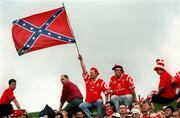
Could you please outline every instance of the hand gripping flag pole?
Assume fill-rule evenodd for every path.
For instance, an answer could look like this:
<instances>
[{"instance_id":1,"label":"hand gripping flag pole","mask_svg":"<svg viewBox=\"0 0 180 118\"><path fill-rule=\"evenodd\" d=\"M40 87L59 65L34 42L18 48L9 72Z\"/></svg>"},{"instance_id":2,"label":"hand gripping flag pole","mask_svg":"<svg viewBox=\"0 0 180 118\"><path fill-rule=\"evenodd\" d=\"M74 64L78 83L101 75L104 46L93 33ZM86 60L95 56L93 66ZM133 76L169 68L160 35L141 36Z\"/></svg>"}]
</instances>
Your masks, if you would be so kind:
<instances>
[{"instance_id":1,"label":"hand gripping flag pole","mask_svg":"<svg viewBox=\"0 0 180 118\"><path fill-rule=\"evenodd\" d=\"M75 38L69 23L65 8L64 9L64 6L59 8L48 11L41 13L37 14L17 20L13 21L12 34L13 39L15 46L16 49L19 55L22 55L30 52L33 51L49 47L59 45L69 44L72 43L76 43Z\"/></svg>"},{"instance_id":2,"label":"hand gripping flag pole","mask_svg":"<svg viewBox=\"0 0 180 118\"><path fill-rule=\"evenodd\" d=\"M78 54L79 56L80 53L77 42L76 41L75 35L74 34L70 23L68 18L67 16L68 23L70 27L70 29L74 37L75 41L75 43ZM65 8L65 7L64 3L62 3L64 8Z\"/></svg>"}]
</instances>

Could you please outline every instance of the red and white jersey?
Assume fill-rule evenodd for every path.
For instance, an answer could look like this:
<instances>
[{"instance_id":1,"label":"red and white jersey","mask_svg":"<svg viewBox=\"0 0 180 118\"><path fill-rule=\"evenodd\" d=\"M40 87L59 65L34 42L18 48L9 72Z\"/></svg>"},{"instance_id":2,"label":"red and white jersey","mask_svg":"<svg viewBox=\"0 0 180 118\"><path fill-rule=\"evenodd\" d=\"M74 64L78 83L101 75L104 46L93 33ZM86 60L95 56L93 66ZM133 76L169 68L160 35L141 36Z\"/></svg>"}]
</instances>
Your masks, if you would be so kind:
<instances>
[{"instance_id":1,"label":"red and white jersey","mask_svg":"<svg viewBox=\"0 0 180 118\"><path fill-rule=\"evenodd\" d=\"M98 78L97 77L96 81L94 81L91 79L90 78L88 73L84 73L83 76L85 82L86 88L86 97L85 101L88 102L94 102L98 100L98 99L102 99L101 92L103 92L106 96L108 93L108 87L104 81L102 79Z\"/></svg>"},{"instance_id":2,"label":"red and white jersey","mask_svg":"<svg viewBox=\"0 0 180 118\"><path fill-rule=\"evenodd\" d=\"M171 75L166 71L164 71L160 76L159 86L157 87L161 88L160 87L164 88L162 93L160 95L161 97L170 98L174 98L175 96L175 92L172 85L172 81L173 79Z\"/></svg>"},{"instance_id":3,"label":"red and white jersey","mask_svg":"<svg viewBox=\"0 0 180 118\"><path fill-rule=\"evenodd\" d=\"M175 85L175 91L177 95L180 91L180 72L179 72L175 74L177 75L174 76L173 84Z\"/></svg>"},{"instance_id":4,"label":"red and white jersey","mask_svg":"<svg viewBox=\"0 0 180 118\"><path fill-rule=\"evenodd\" d=\"M110 91L112 91L112 95L119 95L117 96L121 95L132 94L131 90L135 88L133 80L133 78L128 75L123 73L120 78L117 78L115 75L111 77L110 81L109 86Z\"/></svg>"}]
</instances>

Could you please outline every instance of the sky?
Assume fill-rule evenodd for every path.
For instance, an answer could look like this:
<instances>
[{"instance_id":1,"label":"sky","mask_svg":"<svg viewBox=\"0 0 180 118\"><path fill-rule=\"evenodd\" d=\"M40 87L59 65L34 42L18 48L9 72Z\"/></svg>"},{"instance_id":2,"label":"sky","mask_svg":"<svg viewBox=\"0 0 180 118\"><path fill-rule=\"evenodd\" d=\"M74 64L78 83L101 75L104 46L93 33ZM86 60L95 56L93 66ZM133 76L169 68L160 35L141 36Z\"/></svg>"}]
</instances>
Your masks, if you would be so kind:
<instances>
[{"instance_id":1,"label":"sky","mask_svg":"<svg viewBox=\"0 0 180 118\"><path fill-rule=\"evenodd\" d=\"M173 77L177 71L180 71L180 45L180 0L62 0L1 0L0 3L0 96L8 86L8 80L12 78L17 79L17 87L14 93L21 106L30 112L39 111L47 104L56 109L58 108L62 89L62 85L59 79L60 75L67 74L72 82L76 84L80 88L85 98L85 84L82 78L82 72L79 61L77 58L77 52L75 44L72 44L56 46L40 50L29 53L19 57L14 46L11 33L12 21L32 15L60 7L64 3L79 49L84 59L87 69L93 66L97 67L100 72L100 77L102 78L108 83L113 73L112 68L114 64L119 64L123 66L126 73L133 77L135 86L136 94L144 97L152 90L157 89L159 80L159 77L153 70L156 58L163 58L165 61L166 69Z\"/></svg>"}]
</instances>

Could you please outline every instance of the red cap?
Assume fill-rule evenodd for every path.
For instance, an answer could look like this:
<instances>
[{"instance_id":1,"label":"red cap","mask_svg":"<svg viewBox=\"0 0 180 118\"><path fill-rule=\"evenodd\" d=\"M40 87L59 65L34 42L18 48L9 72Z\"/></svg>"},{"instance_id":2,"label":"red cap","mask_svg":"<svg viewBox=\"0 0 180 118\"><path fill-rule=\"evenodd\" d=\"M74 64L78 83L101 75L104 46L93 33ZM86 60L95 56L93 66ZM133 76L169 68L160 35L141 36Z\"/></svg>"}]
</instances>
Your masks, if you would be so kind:
<instances>
[{"instance_id":1,"label":"red cap","mask_svg":"<svg viewBox=\"0 0 180 118\"><path fill-rule=\"evenodd\" d=\"M23 114L24 113L20 110L14 110L13 116L19 116Z\"/></svg>"},{"instance_id":2,"label":"red cap","mask_svg":"<svg viewBox=\"0 0 180 118\"><path fill-rule=\"evenodd\" d=\"M117 64L115 64L112 69L113 70L117 69L115 68L120 68L123 73L124 73L123 67L121 65Z\"/></svg>"},{"instance_id":3,"label":"red cap","mask_svg":"<svg viewBox=\"0 0 180 118\"><path fill-rule=\"evenodd\" d=\"M154 69L154 70L161 69L165 71L165 67L164 60L162 59L156 59L156 65Z\"/></svg>"}]
</instances>

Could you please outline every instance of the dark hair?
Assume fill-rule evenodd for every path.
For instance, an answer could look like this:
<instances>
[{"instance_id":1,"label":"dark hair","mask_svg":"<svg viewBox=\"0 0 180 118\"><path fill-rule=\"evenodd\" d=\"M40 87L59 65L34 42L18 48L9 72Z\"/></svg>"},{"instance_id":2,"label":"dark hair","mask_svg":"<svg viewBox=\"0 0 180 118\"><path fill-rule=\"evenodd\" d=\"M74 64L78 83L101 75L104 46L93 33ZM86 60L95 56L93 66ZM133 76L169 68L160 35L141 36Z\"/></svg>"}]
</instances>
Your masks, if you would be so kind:
<instances>
[{"instance_id":1,"label":"dark hair","mask_svg":"<svg viewBox=\"0 0 180 118\"><path fill-rule=\"evenodd\" d=\"M141 103L143 104L147 104L146 103L150 106L151 106L151 102L147 101L149 100L145 100Z\"/></svg>"},{"instance_id":2,"label":"dark hair","mask_svg":"<svg viewBox=\"0 0 180 118\"><path fill-rule=\"evenodd\" d=\"M113 103L110 101L108 101L104 104L109 104L114 107Z\"/></svg>"},{"instance_id":3,"label":"dark hair","mask_svg":"<svg viewBox=\"0 0 180 118\"><path fill-rule=\"evenodd\" d=\"M75 111L75 115L77 115L78 112L84 112L80 109L78 109Z\"/></svg>"},{"instance_id":4,"label":"dark hair","mask_svg":"<svg viewBox=\"0 0 180 118\"><path fill-rule=\"evenodd\" d=\"M64 74L65 75L61 75L68 79L69 78L68 75Z\"/></svg>"},{"instance_id":5,"label":"dark hair","mask_svg":"<svg viewBox=\"0 0 180 118\"><path fill-rule=\"evenodd\" d=\"M124 105L127 109L127 105L123 103L122 102L119 106Z\"/></svg>"},{"instance_id":6,"label":"dark hair","mask_svg":"<svg viewBox=\"0 0 180 118\"><path fill-rule=\"evenodd\" d=\"M9 85L14 82L16 83L16 80L14 79L10 79L8 83L9 83Z\"/></svg>"},{"instance_id":7,"label":"dark hair","mask_svg":"<svg viewBox=\"0 0 180 118\"><path fill-rule=\"evenodd\" d=\"M56 116L60 115L60 118L63 118L63 114L61 113L57 113Z\"/></svg>"},{"instance_id":8,"label":"dark hair","mask_svg":"<svg viewBox=\"0 0 180 118\"><path fill-rule=\"evenodd\" d=\"M173 111L174 113L174 107L172 106L168 106L163 109L165 110L166 109L170 109L172 113Z\"/></svg>"},{"instance_id":9,"label":"dark hair","mask_svg":"<svg viewBox=\"0 0 180 118\"><path fill-rule=\"evenodd\" d=\"M115 108L113 102L109 101L108 101L104 104L107 105L105 104L109 104L113 107L113 111L115 111Z\"/></svg>"}]
</instances>

